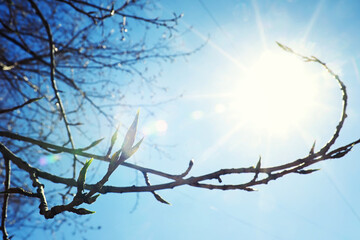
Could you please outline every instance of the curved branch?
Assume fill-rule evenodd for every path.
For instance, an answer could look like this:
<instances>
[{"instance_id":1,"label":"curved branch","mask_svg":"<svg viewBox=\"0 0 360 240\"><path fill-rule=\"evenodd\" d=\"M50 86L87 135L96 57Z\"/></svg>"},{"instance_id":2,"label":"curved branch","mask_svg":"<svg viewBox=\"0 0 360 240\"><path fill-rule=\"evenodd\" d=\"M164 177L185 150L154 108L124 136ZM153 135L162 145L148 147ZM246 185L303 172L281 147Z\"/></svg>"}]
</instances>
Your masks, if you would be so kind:
<instances>
[{"instance_id":1,"label":"curved branch","mask_svg":"<svg viewBox=\"0 0 360 240\"><path fill-rule=\"evenodd\" d=\"M318 63L324 67L329 73L329 74L333 76L339 85L342 93L342 101L343 103L341 117L339 122L336 128L335 132L330 140L323 146L321 150L316 153L315 155L319 156L325 154L335 142L338 137L347 116L346 111L347 107L347 103L348 97L345 84L342 82L338 75L333 72L326 64L317 58L313 56L310 57L304 56L294 51L290 48L278 42L276 42L280 48L281 47L284 50L295 55L300 57L302 59L307 62L313 62Z\"/></svg>"},{"instance_id":2,"label":"curved branch","mask_svg":"<svg viewBox=\"0 0 360 240\"><path fill-rule=\"evenodd\" d=\"M143 173L146 186L129 186L125 187L109 186L104 185L117 166L112 169L110 165L108 170L104 177L96 184L84 184L84 189L91 190L85 195L79 194L79 197L84 197L91 198L96 193L115 193L138 192L151 192L158 201L166 203L155 191L169 189L186 185L200 188L226 190L235 190L254 191L253 186L267 184L271 181L275 180L291 173L304 174L308 174L317 171L317 169L304 169L310 166L321 161L332 159L341 158L351 151L354 146L360 143L360 139L338 148L330 151L330 149L338 138L346 118L346 110L348 98L346 88L344 84L336 74L329 69L325 63L314 57L309 57L303 56L295 52L291 49L278 43L284 50L294 54L309 62L314 62L323 66L337 81L340 87L343 102L341 116L336 128L335 132L327 143L318 151L314 153L314 145L311 149L309 155L288 163L276 166L266 168L261 166L261 161L259 160L256 167L234 168L223 169L202 175L185 178L191 170L194 162L190 161L188 168L182 174L174 175L162 172L152 169L145 168L126 162L122 162L121 165L135 169ZM60 183L69 186L77 186L77 181L73 178L64 178L45 172L33 167L10 151L0 142L0 149L5 159L10 160L20 168L29 173L35 184L42 203L41 208L42 214L47 218L52 218L57 214L64 211L74 212L78 214L89 214L89 210L75 209L74 207L87 202L83 199L75 199L70 204L56 206L49 210L47 208L45 196L42 185L38 182L38 177L46 179L55 183ZM0 131L0 136L31 143L39 146L48 151L66 152L75 155L87 157L92 157L103 161L110 162L109 157L96 155L84 152L86 148L80 149L61 147L53 144L47 143L12 133ZM254 175L249 181L237 184L214 184L208 181L217 180L221 183L221 177L230 174L247 174ZM157 175L166 178L169 182L155 185L151 185L148 176L149 173Z\"/></svg>"}]
</instances>

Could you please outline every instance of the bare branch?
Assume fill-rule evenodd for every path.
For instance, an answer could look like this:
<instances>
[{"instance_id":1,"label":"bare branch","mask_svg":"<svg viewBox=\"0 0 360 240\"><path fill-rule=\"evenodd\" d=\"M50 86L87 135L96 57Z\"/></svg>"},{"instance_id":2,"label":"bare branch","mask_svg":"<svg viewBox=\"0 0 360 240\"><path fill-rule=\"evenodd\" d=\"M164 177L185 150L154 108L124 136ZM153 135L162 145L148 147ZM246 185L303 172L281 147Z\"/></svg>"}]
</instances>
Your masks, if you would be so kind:
<instances>
[{"instance_id":1,"label":"bare branch","mask_svg":"<svg viewBox=\"0 0 360 240\"><path fill-rule=\"evenodd\" d=\"M0 136L1 136L22 141L24 142L28 142L39 146L48 151L51 149L55 150L56 153L59 153L64 152L74 154L85 157L90 158L92 158L103 161L110 162L109 158L106 156L102 156L94 154L83 152L81 150L77 149L72 149L55 145L37 140L28 137L20 136L20 135L8 132L0 131ZM148 168L146 168L129 163L125 162L124 162L120 165L127 167L135 169L141 172L145 172L157 175L163 177L176 180L175 179L179 178L179 175L175 175L169 174L163 172Z\"/></svg>"},{"instance_id":2,"label":"bare branch","mask_svg":"<svg viewBox=\"0 0 360 240\"><path fill-rule=\"evenodd\" d=\"M126 14L122 12L130 3L130 1L126 1L120 8L116 9L109 9L87 2L80 0L74 0L73 2L84 5L90 7L91 7L96 10L105 12L108 14L103 15L100 17L96 15L92 11L88 12L85 11L78 7L77 7L71 2L63 0L57 0L67 4L77 11L87 16L93 20L96 24L96 21L101 21L107 18L114 16L115 14L120 16L142 21L153 24L157 26L160 26L165 27L170 29L174 29L174 25L176 25L178 20L183 16L182 14L178 15L176 15L172 18L166 19L153 18L155 19L144 18L139 16L134 15ZM169 25L169 23L173 23L173 25Z\"/></svg>"},{"instance_id":3,"label":"bare branch","mask_svg":"<svg viewBox=\"0 0 360 240\"><path fill-rule=\"evenodd\" d=\"M22 188L10 188L6 191L2 192L0 192L0 194L19 194L29 197L34 197L38 198L39 197L37 193L33 193L25 190Z\"/></svg>"},{"instance_id":4,"label":"bare branch","mask_svg":"<svg viewBox=\"0 0 360 240\"><path fill-rule=\"evenodd\" d=\"M7 193L5 193L3 197L2 215L1 224L1 230L3 234L3 239L6 240L8 239L8 234L6 228L7 211L9 198L9 194ZM9 158L8 158L4 155L3 154L5 161L5 168L6 172L5 179L4 188L5 186L5 192L9 190L10 186L11 167L11 164Z\"/></svg>"},{"instance_id":5,"label":"bare branch","mask_svg":"<svg viewBox=\"0 0 360 240\"><path fill-rule=\"evenodd\" d=\"M157 200L162 203L170 205L170 203L165 200L158 194L154 191L151 191L151 192L155 198ZM147 186L151 186L147 173L143 172L143 177L144 175L145 182Z\"/></svg>"},{"instance_id":6,"label":"bare branch","mask_svg":"<svg viewBox=\"0 0 360 240\"><path fill-rule=\"evenodd\" d=\"M49 24L38 7L33 0L28 0L33 8L34 8L37 14L40 18L46 30L47 36L48 34L48 39L50 54L50 78L52 85L53 90L58 103L60 112L64 121L69 140L73 149L75 149L75 145L73 139L70 129L70 125L69 125L63 104L59 92L56 82L55 77L55 67L56 69L55 62L54 49L55 47L53 42L53 38ZM75 179L76 175L76 161L77 159L75 154L74 153L73 168L73 176Z\"/></svg>"},{"instance_id":7,"label":"bare branch","mask_svg":"<svg viewBox=\"0 0 360 240\"><path fill-rule=\"evenodd\" d=\"M30 99L24 103L18 106L8 109L0 109L0 114L1 114L14 111L23 107L28 104L30 104L41 99L42 99L42 97L40 98L34 98Z\"/></svg>"}]
</instances>

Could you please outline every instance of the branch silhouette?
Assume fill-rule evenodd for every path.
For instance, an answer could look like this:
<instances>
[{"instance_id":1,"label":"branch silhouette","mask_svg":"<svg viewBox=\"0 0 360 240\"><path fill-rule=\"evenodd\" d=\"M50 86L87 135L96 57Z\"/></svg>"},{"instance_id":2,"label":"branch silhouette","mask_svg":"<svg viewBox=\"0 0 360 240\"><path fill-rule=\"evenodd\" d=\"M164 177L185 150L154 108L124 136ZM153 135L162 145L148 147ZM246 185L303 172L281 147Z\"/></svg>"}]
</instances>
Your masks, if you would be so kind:
<instances>
[{"instance_id":1,"label":"branch silhouette","mask_svg":"<svg viewBox=\"0 0 360 240\"><path fill-rule=\"evenodd\" d=\"M346 87L339 77L324 62L313 56L309 57L300 55L287 46L277 43L281 48L288 52L296 55L305 61L319 64L326 69L339 85L342 96L342 112L334 133L325 145L320 147L318 151L315 151L315 142L307 155L302 158L280 165L269 167L262 167L260 158L255 166L222 169L199 176L192 176L188 177L194 164L193 160L190 161L188 166L185 171L179 174L175 174L159 171L155 169L147 168L126 162L136 151L139 147L142 141L133 146L136 135L137 124L139 115L137 114L125 137L121 149L117 151L110 156L118 134L117 129L111 139L111 143L105 156L98 155L86 152L98 144L102 139L97 140L88 146L76 149L64 147L30 138L6 131L0 131L0 136L11 139L36 145L52 153L67 153L106 162L109 164L108 170L100 180L95 184L91 184L85 183L87 169L92 160L87 162L80 172L78 180L74 178L66 178L48 173L32 166L9 150L4 144L0 143L0 150L4 157L21 169L28 172L36 189L36 193L27 192L18 188L15 189L7 187L3 193L5 197L9 194L19 194L30 197L37 197L40 201L40 213L47 218L52 218L61 212L68 211L79 215L95 213L84 208L75 208L82 204L90 204L96 201L100 194L113 193L146 192L152 193L157 201L167 204L170 204L154 191L164 190L186 185L198 188L225 190L234 190L255 191L254 186L268 183L292 173L299 174L310 174L320 169L309 169L308 167L322 161L333 159L341 158L351 151L354 146L360 143L360 139L354 141L350 143L329 151L339 136L347 116L346 110L348 97ZM49 210L46 200L45 193L43 186L38 179L40 178L71 187L77 187L78 191L71 202L67 204L54 206ZM121 166L134 169L142 173L144 177L144 185L140 186L127 186L123 187L106 185L106 183L115 170ZM248 174L252 175L249 181L231 184L222 184L222 177L234 174ZM152 185L148 177L152 174L163 178L165 183ZM217 180L220 184L207 183L204 181Z\"/></svg>"},{"instance_id":2,"label":"branch silhouette","mask_svg":"<svg viewBox=\"0 0 360 240\"><path fill-rule=\"evenodd\" d=\"M125 134L121 148L116 149L118 138L118 128L111 137L110 144L99 151L103 139L91 135L86 128L101 129L103 125L114 128L114 109L121 107L127 113L138 107L150 112L149 108L177 99L181 96L163 100L146 101L136 104L127 102L125 96L128 88L156 90L167 91L154 81L153 70L147 72L146 62L172 61L179 57L186 57L200 50L207 43L202 43L192 51L177 51L171 47L182 42L182 33L178 34L177 23L183 14L177 14L156 18L147 17L148 1L94 2L79 0L67 0L45 1L28 0L24 1L1 1L0 28L0 86L6 96L0 98L0 150L1 154L0 171L3 178L1 228L3 239L11 239L14 226L21 227L27 216L49 219L71 219L78 215L85 215L95 213L85 208L107 193L150 193L159 203L170 204L160 193L182 186L209 189L255 191L257 186L271 182L290 174L310 174L319 170L313 165L321 161L342 158L360 143L360 138L335 148L334 144L341 134L347 115L348 94L343 82L324 62L313 56L303 56L281 43L277 43L284 51L295 55L301 60L322 66L334 79L342 94L342 105L340 117L329 140L322 146L313 145L302 158L290 160L284 164L265 167L261 158L254 160L254 166L225 168L195 176L192 170L197 160L184 161L184 167L176 172L131 163L127 160L141 147L142 141L135 142L139 115L137 115ZM36 160L45 153L55 154L71 158L71 162L65 172L44 166ZM136 171L137 177L135 185L110 185L109 180L119 168ZM230 175L246 175L246 179L226 183L221 180ZM35 203L39 206L40 215L23 210ZM95 160L107 168L96 168L96 174L91 173ZM150 42L147 37L149 29L155 32ZM154 185L153 178L160 180ZM45 223L34 227L42 228ZM56 225L47 228L57 229ZM133 81L140 85L131 85ZM91 143L84 146L85 141ZM60 214L67 212L75 214Z\"/></svg>"}]
</instances>

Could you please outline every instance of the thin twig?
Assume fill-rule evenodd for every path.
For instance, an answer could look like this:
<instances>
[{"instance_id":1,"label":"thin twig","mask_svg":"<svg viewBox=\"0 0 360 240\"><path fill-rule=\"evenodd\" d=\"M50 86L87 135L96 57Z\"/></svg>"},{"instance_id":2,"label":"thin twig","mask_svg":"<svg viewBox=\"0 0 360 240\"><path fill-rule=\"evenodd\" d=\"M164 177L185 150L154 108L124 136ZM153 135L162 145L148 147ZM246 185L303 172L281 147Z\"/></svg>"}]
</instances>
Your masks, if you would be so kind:
<instances>
[{"instance_id":1,"label":"thin twig","mask_svg":"<svg viewBox=\"0 0 360 240\"><path fill-rule=\"evenodd\" d=\"M10 194L6 193L4 195L2 210L1 229L1 230L3 233L3 240L8 240L8 234L6 228L7 209L8 205L9 195ZM10 184L11 168L10 159L6 156L3 155L5 160L5 166L6 172L4 185L5 189L5 192L10 188Z\"/></svg>"},{"instance_id":2,"label":"thin twig","mask_svg":"<svg viewBox=\"0 0 360 240\"><path fill-rule=\"evenodd\" d=\"M37 199L38 195L39 194L27 191L22 188L10 188L6 191L2 192L0 192L0 194L19 194L29 197L36 197Z\"/></svg>"},{"instance_id":3,"label":"thin twig","mask_svg":"<svg viewBox=\"0 0 360 240\"><path fill-rule=\"evenodd\" d=\"M0 131L0 136L1 136L22 141L24 142L28 142L39 146L48 151L51 149L56 150L58 154L59 153L64 152L74 154L85 157L90 158L92 158L103 161L110 162L109 158L105 156L102 156L85 152L83 152L78 149L72 149L64 147L59 146L52 144L26 137L13 133L4 131ZM179 175L175 175L166 173L153 169L142 167L131 163L125 162L124 162L120 165L127 167L135 169L142 172L146 172L149 173L163 177L175 180L175 179L179 178Z\"/></svg>"},{"instance_id":4,"label":"thin twig","mask_svg":"<svg viewBox=\"0 0 360 240\"><path fill-rule=\"evenodd\" d=\"M157 201L161 202L162 203L170 205L170 203L165 200L158 194L154 191L151 191L151 192ZM151 186L147 173L143 172L144 179L147 186Z\"/></svg>"},{"instance_id":5,"label":"thin twig","mask_svg":"<svg viewBox=\"0 0 360 240\"><path fill-rule=\"evenodd\" d=\"M44 190L44 185L40 183L36 174L34 170L33 172L29 172L31 178L33 182L33 186L37 188L37 193L39 197L40 201L41 202L39 206L41 216L42 215L46 215L46 214L48 211L48 206Z\"/></svg>"},{"instance_id":6,"label":"thin twig","mask_svg":"<svg viewBox=\"0 0 360 240\"><path fill-rule=\"evenodd\" d=\"M52 85L53 90L59 106L60 113L62 116L65 126L69 140L73 149L75 149L75 145L72 136L70 129L70 126L68 122L66 113L62 102L56 82L55 77L55 73L56 69L54 51L55 45L54 47L53 37L51 31L50 25L49 24L38 7L33 0L28 0L40 18L46 30L47 36L48 34L48 39L50 54L50 77ZM73 176L75 179L76 175L76 161L77 159L75 154L74 153L73 168Z\"/></svg>"},{"instance_id":7,"label":"thin twig","mask_svg":"<svg viewBox=\"0 0 360 240\"><path fill-rule=\"evenodd\" d=\"M175 30L174 27L177 23L178 20L183 16L182 14L178 15L176 15L172 18L166 19L160 19L156 18L152 19L145 18L134 15L126 14L122 12L128 5L129 4L125 4L120 7L121 8L115 9L109 9L87 2L79 0L74 0L73 2L93 8L99 11L102 11L108 13L100 17L95 15L94 16L91 12L87 12L77 7L71 2L70 2L63 0L57 0L59 1L67 4L73 8L75 10L87 16L93 20L96 24L96 21L101 21L107 18L114 16L115 14L123 17L130 18L137 20L138 20L159 26L165 27L172 30ZM173 23L170 26L169 23Z\"/></svg>"},{"instance_id":8,"label":"thin twig","mask_svg":"<svg viewBox=\"0 0 360 240\"><path fill-rule=\"evenodd\" d=\"M360 143L360 139L329 152L339 135L346 117L347 95L345 86L338 76L333 73L323 62L314 57L304 57L294 52L289 48L279 44L284 49L299 56L304 60L321 64L336 80L339 84L343 97L343 105L341 117L334 133L330 139L318 152L314 152L314 146L307 156L285 164L266 168L262 167L260 159L255 167L223 169L199 176L184 178L190 171L193 165L191 160L188 167L182 174L176 175L165 173L155 170L145 168L121 161L121 157L113 165L110 163L108 170L102 179L95 184L86 184L84 179L83 187L69 204L56 206L48 210L45 195L43 191L43 187L38 180L39 177L46 179L55 183L60 183L69 186L76 186L79 184L73 179L64 178L44 172L38 169L33 167L10 151L7 147L0 142L0 149L5 159L9 159L20 168L28 172L32 178L41 200L41 214L47 218L51 218L60 213L66 211L73 212L79 214L88 214L93 212L82 208L76 209L75 207L83 203L93 203L88 199L96 197L94 193L115 193L138 192L151 192L157 200L166 203L155 191L169 189L186 185L200 188L226 190L235 190L254 191L253 186L258 185L265 184L292 173L303 174L308 174L317 171L317 169L304 169L310 166L321 161L332 159L341 158L351 151L354 146ZM125 187L107 186L105 185L111 175L120 164L124 166L131 167L142 172L145 180L145 186L129 186ZM8 132L0 132L0 135L5 137L35 144L49 151L54 151L65 152L110 162L109 157L95 155L88 153L82 151L88 148L71 149L54 145ZM235 184L213 184L203 181L218 180L223 176L233 174L254 174L253 178L247 182ZM169 182L155 185L151 185L148 176L149 173L157 175L172 180ZM86 194L81 193L83 190L91 190Z\"/></svg>"},{"instance_id":9,"label":"thin twig","mask_svg":"<svg viewBox=\"0 0 360 240\"><path fill-rule=\"evenodd\" d=\"M24 103L18 106L12 107L14 108L4 109L0 109L0 114L1 114L14 111L23 107L28 104L30 104L41 99L42 99L42 97L40 98L34 98L30 99Z\"/></svg>"}]
</instances>

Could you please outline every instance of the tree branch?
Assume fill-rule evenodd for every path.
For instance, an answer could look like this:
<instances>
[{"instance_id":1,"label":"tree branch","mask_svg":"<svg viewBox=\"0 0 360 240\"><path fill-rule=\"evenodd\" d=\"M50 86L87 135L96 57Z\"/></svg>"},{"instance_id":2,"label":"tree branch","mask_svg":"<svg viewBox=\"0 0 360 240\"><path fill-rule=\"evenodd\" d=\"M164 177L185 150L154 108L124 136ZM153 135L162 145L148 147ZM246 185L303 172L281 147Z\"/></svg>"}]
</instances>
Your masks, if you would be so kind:
<instances>
[{"instance_id":1,"label":"tree branch","mask_svg":"<svg viewBox=\"0 0 360 240\"><path fill-rule=\"evenodd\" d=\"M6 109L0 109L0 114L1 114L14 111L23 107L28 104L30 104L41 99L42 99L42 97L40 98L34 98L30 99L24 103L18 106L12 107L14 108Z\"/></svg>"},{"instance_id":2,"label":"tree branch","mask_svg":"<svg viewBox=\"0 0 360 240\"><path fill-rule=\"evenodd\" d=\"M56 69L55 63L54 48L55 48L52 35L50 26L49 24L38 7L33 0L28 0L40 18L46 30L46 32L48 36L48 40L50 53L50 77L52 85L53 90L56 98L59 105L59 109L65 124L65 126L68 136L72 148L75 149L75 145L72 136L70 129L70 125L69 125L65 111L59 92L56 82L55 77L55 67ZM73 176L75 179L76 175L76 161L77 159L75 154L74 153L73 166Z\"/></svg>"},{"instance_id":3,"label":"tree branch","mask_svg":"<svg viewBox=\"0 0 360 240\"><path fill-rule=\"evenodd\" d=\"M22 141L24 142L28 142L39 146L44 149L48 151L51 149L55 150L57 154L58 153L64 152L81 156L89 158L92 158L103 161L110 162L109 158L105 156L102 156L85 152L82 151L78 149L72 149L64 147L59 146L52 144L26 137L13 133L4 131L0 131L0 136L1 136ZM180 175L175 175L169 174L156 170L139 166L137 165L126 162L124 162L120 165L127 167L135 169L141 172L145 172L157 175L163 177L175 180L175 179L179 178Z\"/></svg>"},{"instance_id":4,"label":"tree branch","mask_svg":"<svg viewBox=\"0 0 360 240\"><path fill-rule=\"evenodd\" d=\"M76 207L83 203L88 203L90 204L96 200L95 193L103 193L151 192L157 200L163 203L167 203L163 198L154 191L172 189L176 187L186 185L200 188L226 190L235 190L254 191L253 186L267 184L272 181L292 173L303 174L308 174L317 171L317 169L305 169L308 167L321 161L343 157L352 150L354 146L360 143L360 139L338 148L331 151L330 150L338 137L343 126L346 116L347 96L346 87L337 75L334 74L325 64L315 57L306 57L296 53L289 48L279 44L283 49L299 56L304 60L317 63L323 66L335 79L339 84L342 95L343 106L339 123L337 124L335 132L330 139L319 151L315 152L314 145L307 156L281 165L269 167L262 167L260 158L255 167L233 168L224 169L198 176L193 176L185 178L191 170L194 162L191 160L188 167L183 173L176 175L166 173L151 169L145 168L125 162L131 155L129 150L134 148L137 150L139 143L132 147L135 138L138 114L131 127L126 135L124 143L121 149L110 160L109 156L112 146L116 139L113 135L111 148L110 146L107 156L101 156L83 152L100 141L96 141L88 147L78 149L62 147L8 132L0 132L0 136L31 143L39 146L49 151L65 152L86 157L92 157L110 163L107 171L100 181L95 184L85 184L86 169L89 163L83 173L83 168L80 173L83 178L79 186L79 180L60 177L40 170L33 167L10 151L6 146L0 143L0 149L5 159L11 160L15 165L29 173L34 185L37 189L37 194L41 201L40 212L46 218L51 218L60 213L66 211L73 212L79 214L89 214L93 212L82 208L77 209ZM72 201L66 205L59 205L48 210L46 199L42 184L38 180L39 177L57 183L78 187L78 192ZM130 167L142 172L145 180L145 186L129 186L125 187L109 186L105 185L111 175L119 165ZM221 177L231 174L249 174L253 176L250 180L235 184L217 184L211 183L214 179L222 183ZM168 182L151 186L148 175L149 173L164 177ZM9 187L5 189L5 196L9 191ZM81 193L84 190L90 190L85 194Z\"/></svg>"},{"instance_id":5,"label":"tree branch","mask_svg":"<svg viewBox=\"0 0 360 240\"><path fill-rule=\"evenodd\" d=\"M7 209L8 206L9 194L7 193L4 194L3 199L2 213L1 226L1 230L3 233L3 240L8 240L8 234L6 228ZM11 170L11 166L9 158L4 155L3 156L5 160L5 168L6 172L4 185L5 189L5 193L10 188L10 182Z\"/></svg>"},{"instance_id":6,"label":"tree branch","mask_svg":"<svg viewBox=\"0 0 360 240\"><path fill-rule=\"evenodd\" d=\"M6 191L2 192L0 192L0 194L19 194L29 197L34 197L38 198L39 197L37 193L30 192L25 190L22 188L10 188Z\"/></svg>"},{"instance_id":7,"label":"tree branch","mask_svg":"<svg viewBox=\"0 0 360 240\"><path fill-rule=\"evenodd\" d=\"M169 23L174 23L174 25L176 25L178 20L183 16L182 14L178 15L176 15L172 18L166 19L157 19L159 18L150 19L128 14L122 13L123 10L129 5L130 1L126 1L122 6L117 9L108 9L91 3L80 0L75 0L71 2L70 2L63 0L56 0L62 2L63 2L67 4L80 13L85 15L92 19L96 24L96 20L102 21L103 20L110 17L114 16L115 14L124 17L131 18L137 20L138 20L159 26L165 27L169 29L173 29L174 27L173 25L169 25ZM103 15L100 17L93 15L93 12L87 12L75 6L72 2L73 2L93 8L99 11L103 11L107 13L108 14Z\"/></svg>"}]
</instances>

